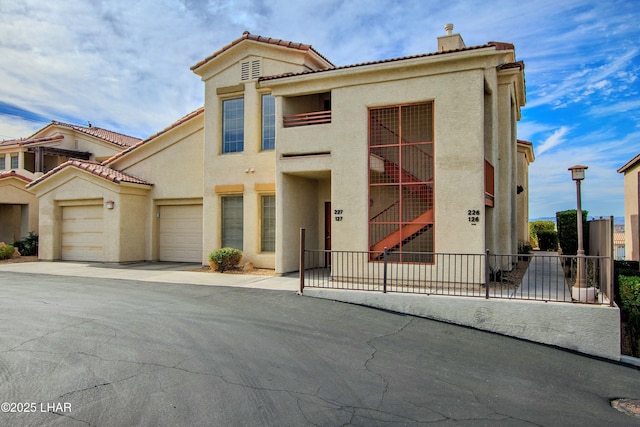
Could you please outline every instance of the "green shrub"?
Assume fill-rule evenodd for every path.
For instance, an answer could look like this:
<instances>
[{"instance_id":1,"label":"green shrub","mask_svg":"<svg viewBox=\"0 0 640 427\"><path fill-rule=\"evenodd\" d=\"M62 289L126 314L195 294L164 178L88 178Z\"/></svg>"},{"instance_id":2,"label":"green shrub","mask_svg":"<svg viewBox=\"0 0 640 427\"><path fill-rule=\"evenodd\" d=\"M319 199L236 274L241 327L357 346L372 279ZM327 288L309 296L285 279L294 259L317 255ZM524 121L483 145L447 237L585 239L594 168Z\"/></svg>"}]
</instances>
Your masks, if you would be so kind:
<instances>
[{"instance_id":1,"label":"green shrub","mask_svg":"<svg viewBox=\"0 0 640 427\"><path fill-rule=\"evenodd\" d=\"M534 221L529 223L529 229L531 242L533 247L539 247L539 243L538 234L539 231L555 231L555 224L553 221L540 220Z\"/></svg>"},{"instance_id":2,"label":"green shrub","mask_svg":"<svg viewBox=\"0 0 640 427\"><path fill-rule=\"evenodd\" d=\"M554 230L541 230L537 232L539 247L541 251L557 251L558 247L558 233Z\"/></svg>"},{"instance_id":3,"label":"green shrub","mask_svg":"<svg viewBox=\"0 0 640 427\"><path fill-rule=\"evenodd\" d=\"M0 244L0 260L12 258L15 251L15 250L14 246L6 244Z\"/></svg>"},{"instance_id":4,"label":"green shrub","mask_svg":"<svg viewBox=\"0 0 640 427\"><path fill-rule=\"evenodd\" d=\"M627 317L627 330L629 333L631 346L632 356L636 357L640 356L640 277L619 276L620 289L620 293L622 308Z\"/></svg>"},{"instance_id":5,"label":"green shrub","mask_svg":"<svg viewBox=\"0 0 640 427\"><path fill-rule=\"evenodd\" d=\"M616 303L621 307L619 280L619 276L629 276L633 277L635 276L640 277L640 264L638 261L620 260L614 260L614 298Z\"/></svg>"},{"instance_id":6,"label":"green shrub","mask_svg":"<svg viewBox=\"0 0 640 427\"><path fill-rule=\"evenodd\" d=\"M242 250L226 247L220 249L214 250L209 256L209 260L215 262L217 266L217 271L222 272L238 265L242 257Z\"/></svg>"},{"instance_id":7,"label":"green shrub","mask_svg":"<svg viewBox=\"0 0 640 427\"><path fill-rule=\"evenodd\" d=\"M576 255L578 246L577 227L577 210L567 210L567 211L556 212L556 219L558 234L559 245L564 255ZM587 211L583 210L582 212L583 234L583 247L586 251L588 240Z\"/></svg>"},{"instance_id":8,"label":"green shrub","mask_svg":"<svg viewBox=\"0 0 640 427\"><path fill-rule=\"evenodd\" d=\"M39 240L38 235L30 231L28 236L19 241L14 243L14 245L19 251L21 255L26 256L38 255L38 242Z\"/></svg>"}]
</instances>

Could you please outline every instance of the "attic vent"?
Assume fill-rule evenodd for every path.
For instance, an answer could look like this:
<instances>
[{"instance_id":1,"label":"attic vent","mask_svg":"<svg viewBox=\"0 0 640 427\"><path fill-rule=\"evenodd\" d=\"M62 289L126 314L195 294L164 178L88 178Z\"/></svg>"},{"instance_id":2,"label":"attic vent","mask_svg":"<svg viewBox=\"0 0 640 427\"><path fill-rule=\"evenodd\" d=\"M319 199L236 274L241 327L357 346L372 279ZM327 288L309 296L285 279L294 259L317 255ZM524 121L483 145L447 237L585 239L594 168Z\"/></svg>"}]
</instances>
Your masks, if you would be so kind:
<instances>
[{"instance_id":1,"label":"attic vent","mask_svg":"<svg viewBox=\"0 0 640 427\"><path fill-rule=\"evenodd\" d=\"M260 59L254 60L241 63L241 80L245 80L256 79L260 77L261 72Z\"/></svg>"}]
</instances>

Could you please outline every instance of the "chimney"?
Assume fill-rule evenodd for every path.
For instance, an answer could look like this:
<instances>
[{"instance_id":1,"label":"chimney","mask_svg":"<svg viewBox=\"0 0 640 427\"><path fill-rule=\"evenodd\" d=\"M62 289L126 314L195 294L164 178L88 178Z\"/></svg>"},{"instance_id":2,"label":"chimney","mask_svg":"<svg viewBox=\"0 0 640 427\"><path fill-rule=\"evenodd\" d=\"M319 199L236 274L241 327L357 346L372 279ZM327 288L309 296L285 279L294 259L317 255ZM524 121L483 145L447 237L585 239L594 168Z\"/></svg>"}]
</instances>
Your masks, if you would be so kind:
<instances>
[{"instance_id":1,"label":"chimney","mask_svg":"<svg viewBox=\"0 0 640 427\"><path fill-rule=\"evenodd\" d=\"M438 52L448 51L462 49L467 48L460 34L453 34L453 30L454 26L452 23L447 23L444 28L446 32L446 35L438 37Z\"/></svg>"}]
</instances>

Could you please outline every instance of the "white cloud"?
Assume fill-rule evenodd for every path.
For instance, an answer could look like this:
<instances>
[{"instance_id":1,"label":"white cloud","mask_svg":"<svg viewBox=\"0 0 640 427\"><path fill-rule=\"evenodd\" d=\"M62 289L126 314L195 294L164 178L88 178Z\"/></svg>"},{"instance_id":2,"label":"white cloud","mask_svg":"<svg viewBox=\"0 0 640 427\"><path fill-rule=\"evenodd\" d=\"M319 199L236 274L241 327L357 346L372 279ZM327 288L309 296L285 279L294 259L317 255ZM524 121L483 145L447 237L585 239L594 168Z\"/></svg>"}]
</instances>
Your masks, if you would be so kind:
<instances>
[{"instance_id":1,"label":"white cloud","mask_svg":"<svg viewBox=\"0 0 640 427\"><path fill-rule=\"evenodd\" d=\"M538 156L564 142L565 142L565 136L568 132L570 128L563 126L557 130L538 146L536 151Z\"/></svg>"},{"instance_id":2,"label":"white cloud","mask_svg":"<svg viewBox=\"0 0 640 427\"><path fill-rule=\"evenodd\" d=\"M18 117L6 115L0 115L0 140L17 139L30 136L39 129L45 126L48 123L39 123L22 119Z\"/></svg>"},{"instance_id":3,"label":"white cloud","mask_svg":"<svg viewBox=\"0 0 640 427\"><path fill-rule=\"evenodd\" d=\"M566 167L583 162L589 165L589 197L598 195L600 207L621 210L622 202L618 189L620 178L612 171L637 154L640 119L640 46L640 28L635 24L640 16L636 2L585 0L541 0L534 2L493 1L490 7L478 0L439 3L420 0L318 0L313 2L282 0L112 0L105 2L74 0L43 2L39 0L0 1L0 101L17 106L43 117L82 124L88 122L140 137L151 135L204 103L204 85L188 67L239 37L247 29L250 33L310 44L337 65L342 65L436 51L437 37L444 34L443 24L453 22L469 47L493 40L514 43L518 59L526 62L527 103L517 137L534 142L536 160L531 169L532 210L562 204L566 190L568 203L573 197ZM0 113L0 136L28 136L43 124L20 121Z\"/></svg>"}]
</instances>

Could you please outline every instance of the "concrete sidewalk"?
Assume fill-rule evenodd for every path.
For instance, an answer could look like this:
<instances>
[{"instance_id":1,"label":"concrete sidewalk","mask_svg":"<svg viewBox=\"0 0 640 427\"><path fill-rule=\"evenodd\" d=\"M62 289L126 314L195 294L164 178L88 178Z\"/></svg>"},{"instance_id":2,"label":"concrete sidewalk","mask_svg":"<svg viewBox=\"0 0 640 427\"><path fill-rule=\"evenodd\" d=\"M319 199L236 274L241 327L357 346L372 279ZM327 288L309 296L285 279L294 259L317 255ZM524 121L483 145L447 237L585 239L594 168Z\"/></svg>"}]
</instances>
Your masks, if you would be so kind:
<instances>
[{"instance_id":1,"label":"concrete sidewalk","mask_svg":"<svg viewBox=\"0 0 640 427\"><path fill-rule=\"evenodd\" d=\"M187 271L199 268L200 264L177 263L167 262L145 262L125 265L84 262L55 262L39 261L37 262L29 262L0 264L0 272L9 272L81 277L120 279L154 282L216 286L224 286L291 291L297 291L299 287L299 281L297 273L293 276L273 276L253 274L236 274L209 272Z\"/></svg>"},{"instance_id":2,"label":"concrete sidewalk","mask_svg":"<svg viewBox=\"0 0 640 427\"><path fill-rule=\"evenodd\" d=\"M513 297L536 300L567 302L572 302L571 292L566 281L563 270L556 252L535 252L520 285L511 296Z\"/></svg>"}]
</instances>

